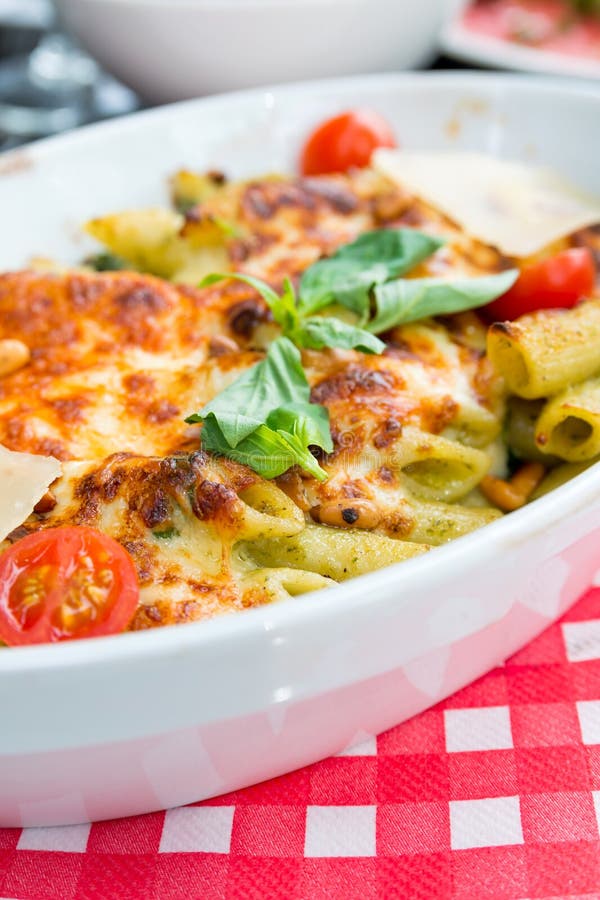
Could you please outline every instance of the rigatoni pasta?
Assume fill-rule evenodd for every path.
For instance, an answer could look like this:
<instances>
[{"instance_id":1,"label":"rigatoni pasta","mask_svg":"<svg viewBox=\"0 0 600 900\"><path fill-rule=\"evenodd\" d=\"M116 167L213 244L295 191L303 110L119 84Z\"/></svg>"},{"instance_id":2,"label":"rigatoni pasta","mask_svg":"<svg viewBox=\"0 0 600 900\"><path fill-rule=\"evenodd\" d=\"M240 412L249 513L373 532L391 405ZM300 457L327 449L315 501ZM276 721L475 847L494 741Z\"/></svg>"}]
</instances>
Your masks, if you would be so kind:
<instances>
[{"instance_id":1,"label":"rigatoni pasta","mask_svg":"<svg viewBox=\"0 0 600 900\"><path fill-rule=\"evenodd\" d=\"M545 403L544 399L536 400L527 400L517 397L511 397L508 401L505 426L506 432L506 441L514 455L523 460L535 460L543 462L547 465L553 461L548 452L537 445L535 437L536 425Z\"/></svg>"},{"instance_id":2,"label":"rigatoni pasta","mask_svg":"<svg viewBox=\"0 0 600 900\"><path fill-rule=\"evenodd\" d=\"M600 378L597 377L583 381L568 388L549 400L542 409L535 426L535 440L537 445L544 453L548 453L570 462L582 462L592 459L600 454Z\"/></svg>"},{"instance_id":3,"label":"rigatoni pasta","mask_svg":"<svg viewBox=\"0 0 600 900\"><path fill-rule=\"evenodd\" d=\"M426 500L457 501L470 492L479 482L488 469L490 461L484 452L438 436L410 433L411 453L405 457L405 447L397 448L397 454L394 458L394 462L399 468L410 489L415 496Z\"/></svg>"},{"instance_id":4,"label":"rigatoni pasta","mask_svg":"<svg viewBox=\"0 0 600 900\"><path fill-rule=\"evenodd\" d=\"M456 501L468 494L479 482L489 468L489 459L483 451L437 434L432 434L407 425L394 440L390 440L384 450L368 449L361 458L373 468L386 465L401 475L408 488L416 497L425 500Z\"/></svg>"},{"instance_id":5,"label":"rigatoni pasta","mask_svg":"<svg viewBox=\"0 0 600 900\"><path fill-rule=\"evenodd\" d=\"M555 394L564 389L591 376L600 370L600 299L588 300L569 310L549 310L526 315L514 322L495 323L490 329L488 339L488 354L494 366L503 377L510 392L527 399L537 399Z\"/></svg>"}]
</instances>

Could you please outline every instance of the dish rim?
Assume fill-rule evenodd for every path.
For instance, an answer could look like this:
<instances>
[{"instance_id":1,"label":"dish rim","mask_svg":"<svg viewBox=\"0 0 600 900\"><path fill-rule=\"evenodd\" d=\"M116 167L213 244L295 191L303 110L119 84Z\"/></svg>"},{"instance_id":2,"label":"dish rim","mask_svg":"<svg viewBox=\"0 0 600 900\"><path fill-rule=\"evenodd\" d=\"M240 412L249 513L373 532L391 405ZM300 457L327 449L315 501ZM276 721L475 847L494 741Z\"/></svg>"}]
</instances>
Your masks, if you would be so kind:
<instances>
[{"instance_id":1,"label":"dish rim","mask_svg":"<svg viewBox=\"0 0 600 900\"><path fill-rule=\"evenodd\" d=\"M77 666L85 668L118 660L168 656L191 645L198 649L207 644L223 642L230 647L238 640L248 640L286 625L304 624L310 617L318 627L319 622L368 603L375 614L379 607L389 602L388 586L403 594L395 602L407 604L414 602L411 589L450 577L458 571L467 571L470 564L496 558L503 549L543 532L558 520L574 513L586 506L600 490L600 466L598 462L563 485L527 506L421 556L361 575L323 591L291 597L286 601L220 615L210 619L95 638L8 648L0 650L0 674L19 674ZM501 89L508 84L513 88L524 87L540 94L586 97L600 103L598 87L590 84L538 78L518 73L459 72L439 70L435 72L384 73L302 81L289 84L253 88L184 101L130 114L119 119L98 123L0 154L0 176L11 177L11 162L29 161L34 165L72 145L85 147L87 141L137 126L138 122L179 116L189 110L207 106L256 100L272 95L281 103L287 95L343 89L350 94L353 86L369 84L383 88L404 84L417 86L434 81L452 87L475 87L482 83L489 89Z\"/></svg>"}]
</instances>

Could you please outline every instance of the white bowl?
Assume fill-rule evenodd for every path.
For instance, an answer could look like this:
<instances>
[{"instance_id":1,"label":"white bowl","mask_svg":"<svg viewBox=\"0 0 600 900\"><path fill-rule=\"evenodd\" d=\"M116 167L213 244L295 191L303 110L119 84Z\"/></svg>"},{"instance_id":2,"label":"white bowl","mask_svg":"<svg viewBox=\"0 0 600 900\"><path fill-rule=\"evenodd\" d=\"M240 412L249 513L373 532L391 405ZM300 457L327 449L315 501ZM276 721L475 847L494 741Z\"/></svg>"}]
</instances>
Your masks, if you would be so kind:
<instances>
[{"instance_id":1,"label":"white bowl","mask_svg":"<svg viewBox=\"0 0 600 900\"><path fill-rule=\"evenodd\" d=\"M424 64L433 56L444 7L443 0L313 0L55 0L63 22L103 66L143 96L157 103L275 82L412 68Z\"/></svg>"},{"instance_id":2,"label":"white bowl","mask_svg":"<svg viewBox=\"0 0 600 900\"><path fill-rule=\"evenodd\" d=\"M600 466L595 466L552 494L511 515L427 555L354 580L327 591L211 621L87 641L0 651L0 826L67 823L135 814L205 798L286 772L331 754L367 734L376 734L435 703L505 659L559 616L589 583L597 567L600 536ZM390 120L405 146L416 148L470 147L501 155L544 160L589 187L600 191L595 148L600 145L600 96L588 88L557 86L521 77L438 73L351 79L248 92L183 104L84 130L0 157L0 209L4 224L0 246L0 270L19 266L33 253L77 260L85 251L76 225L89 216L166 197L165 179L176 166L219 166L237 175L292 168L302 139L316 120L357 103L377 109Z\"/></svg>"}]
</instances>

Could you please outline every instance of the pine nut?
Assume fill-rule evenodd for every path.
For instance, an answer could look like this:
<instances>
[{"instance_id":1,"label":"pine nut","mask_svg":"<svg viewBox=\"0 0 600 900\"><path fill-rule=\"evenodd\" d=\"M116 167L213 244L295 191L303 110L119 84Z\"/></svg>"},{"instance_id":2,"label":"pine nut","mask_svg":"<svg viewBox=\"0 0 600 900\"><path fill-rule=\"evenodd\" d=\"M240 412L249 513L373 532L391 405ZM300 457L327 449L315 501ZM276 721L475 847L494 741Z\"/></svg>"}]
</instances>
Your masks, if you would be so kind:
<instances>
[{"instance_id":1,"label":"pine nut","mask_svg":"<svg viewBox=\"0 0 600 900\"><path fill-rule=\"evenodd\" d=\"M372 529L378 526L382 515L373 502L363 499L345 499L326 503L311 509L311 517L320 523L332 526L346 528L352 527L364 529Z\"/></svg>"},{"instance_id":2,"label":"pine nut","mask_svg":"<svg viewBox=\"0 0 600 900\"><path fill-rule=\"evenodd\" d=\"M219 357L229 353L238 352L240 351L240 347L234 340L223 335L216 335L211 337L208 346L208 353L209 357Z\"/></svg>"},{"instance_id":3,"label":"pine nut","mask_svg":"<svg viewBox=\"0 0 600 900\"><path fill-rule=\"evenodd\" d=\"M20 340L8 339L4 339L0 341L0 377L12 374L20 369L29 363L31 356L29 348Z\"/></svg>"}]
</instances>

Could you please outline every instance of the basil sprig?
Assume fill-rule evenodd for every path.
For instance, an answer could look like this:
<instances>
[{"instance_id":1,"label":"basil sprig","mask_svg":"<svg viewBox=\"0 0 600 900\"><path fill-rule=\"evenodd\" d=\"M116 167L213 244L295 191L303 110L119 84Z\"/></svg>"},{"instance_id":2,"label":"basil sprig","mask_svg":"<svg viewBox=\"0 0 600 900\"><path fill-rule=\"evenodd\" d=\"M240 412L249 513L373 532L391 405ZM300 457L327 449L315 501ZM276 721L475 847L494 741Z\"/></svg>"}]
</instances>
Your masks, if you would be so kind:
<instances>
[{"instance_id":1,"label":"basil sprig","mask_svg":"<svg viewBox=\"0 0 600 900\"><path fill-rule=\"evenodd\" d=\"M314 349L333 347L361 350L368 353L382 353L386 346L375 335L396 326L431 316L451 314L479 307L492 301L509 289L519 275L516 269L479 277L421 278L399 278L444 245L444 240L413 229L390 229L365 233L351 243L341 247L330 257L317 261L304 272L300 281L298 298L290 280L286 279L280 296L268 284L252 276L235 273L209 275L200 285L206 286L224 278L234 278L253 286L262 296L283 332L296 346ZM348 309L358 318L355 325L330 315L312 315L335 303Z\"/></svg>"},{"instance_id":2,"label":"basil sprig","mask_svg":"<svg viewBox=\"0 0 600 900\"><path fill-rule=\"evenodd\" d=\"M301 364L299 351L287 337L279 337L270 345L266 358L245 372L234 382L220 393L199 412L188 417L187 423L202 422L201 442L204 449L220 454L249 466L265 478L274 478L296 464L322 482L328 478L308 448L314 445L328 452L333 450L328 411L322 406L310 402L310 388Z\"/></svg>"},{"instance_id":3,"label":"basil sprig","mask_svg":"<svg viewBox=\"0 0 600 900\"><path fill-rule=\"evenodd\" d=\"M518 277L517 269L477 278L400 278L436 251L445 241L412 229L392 229L370 232L309 267L301 278L298 297L290 280L285 279L281 295L254 276L234 273L208 275L200 286L206 286L229 277L247 283L261 294L283 334L270 345L266 358L247 371L196 414L189 416L185 421L202 423L201 441L204 448L246 464L266 478L274 478L296 464L322 482L328 477L308 448L314 445L330 453L333 448L327 408L310 402L310 390L297 348L336 347L380 354L386 346L375 334L424 317L454 313L484 305L507 291ZM331 315L313 315L335 303L348 308L358 318L355 326Z\"/></svg>"},{"instance_id":4,"label":"basil sprig","mask_svg":"<svg viewBox=\"0 0 600 900\"><path fill-rule=\"evenodd\" d=\"M302 348L317 349L328 347L335 347L347 349L357 349L367 353L382 353L386 345L370 332L334 317L312 316L306 315L299 304L293 285L289 279L285 279L281 295L277 294L267 283L255 277L238 273L215 273L204 278L200 286L207 286L226 278L236 279L248 284L260 293L273 315L275 322L281 326L282 334L287 337L297 346Z\"/></svg>"}]
</instances>

